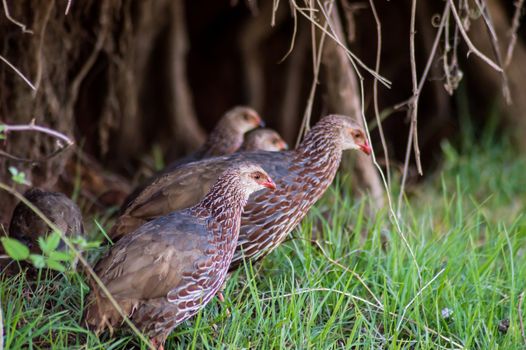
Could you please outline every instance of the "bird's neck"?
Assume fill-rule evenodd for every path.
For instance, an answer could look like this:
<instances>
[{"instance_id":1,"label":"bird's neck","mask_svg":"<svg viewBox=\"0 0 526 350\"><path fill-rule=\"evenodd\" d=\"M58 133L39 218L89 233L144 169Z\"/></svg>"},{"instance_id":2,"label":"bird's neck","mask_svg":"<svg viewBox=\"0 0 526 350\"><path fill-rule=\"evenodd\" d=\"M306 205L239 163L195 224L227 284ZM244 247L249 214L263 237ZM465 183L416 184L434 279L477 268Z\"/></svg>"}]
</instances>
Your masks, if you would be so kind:
<instances>
[{"instance_id":1,"label":"bird's neck","mask_svg":"<svg viewBox=\"0 0 526 350\"><path fill-rule=\"evenodd\" d=\"M248 195L239 182L239 179L234 177L223 177L220 181L216 182L204 198L196 205L190 209L195 215L204 218L209 218L217 222L229 222L234 223L234 221L239 220L242 210L248 199Z\"/></svg>"},{"instance_id":2,"label":"bird's neck","mask_svg":"<svg viewBox=\"0 0 526 350\"><path fill-rule=\"evenodd\" d=\"M205 152L205 156L214 156L225 155L233 153L240 147L243 142L243 135L233 130L227 125L220 123L214 128L208 137L204 146Z\"/></svg>"},{"instance_id":3,"label":"bird's neck","mask_svg":"<svg viewBox=\"0 0 526 350\"><path fill-rule=\"evenodd\" d=\"M302 165L310 174L322 176L332 180L339 166L341 160L342 150L339 133L339 129L335 126L329 125L324 125L319 123L313 127L295 151L297 163Z\"/></svg>"}]
</instances>

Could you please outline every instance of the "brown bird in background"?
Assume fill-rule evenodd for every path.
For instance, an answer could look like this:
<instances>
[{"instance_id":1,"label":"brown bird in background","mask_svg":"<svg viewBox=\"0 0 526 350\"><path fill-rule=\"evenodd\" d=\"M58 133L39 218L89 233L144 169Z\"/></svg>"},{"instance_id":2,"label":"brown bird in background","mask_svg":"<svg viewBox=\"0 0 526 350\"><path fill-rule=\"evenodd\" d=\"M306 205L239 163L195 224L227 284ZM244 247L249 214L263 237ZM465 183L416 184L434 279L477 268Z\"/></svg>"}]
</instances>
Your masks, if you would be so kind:
<instances>
[{"instance_id":1,"label":"brown bird in background","mask_svg":"<svg viewBox=\"0 0 526 350\"><path fill-rule=\"evenodd\" d=\"M237 151L243 143L245 133L260 126L264 126L264 122L256 111L249 107L243 106L237 106L226 112L221 118L208 136L203 146L195 152L183 158L169 164L165 169L173 169L180 165L207 158L217 156L229 155Z\"/></svg>"},{"instance_id":2,"label":"brown bird in background","mask_svg":"<svg viewBox=\"0 0 526 350\"><path fill-rule=\"evenodd\" d=\"M195 152L187 156L172 162L139 185L127 196L123 202L124 207L128 205L145 188L159 177L168 172L182 165L211 157L227 155L234 153L242 146L245 133L260 126L264 126L264 122L256 111L249 107L243 106L237 106L228 111L223 115L209 135L203 146Z\"/></svg>"},{"instance_id":3,"label":"brown bird in background","mask_svg":"<svg viewBox=\"0 0 526 350\"><path fill-rule=\"evenodd\" d=\"M78 235L82 235L84 231L81 212L77 205L69 198L61 193L44 191L37 188L33 188L24 193L24 197L36 207L66 235L70 237ZM9 227L9 236L17 239L27 245L32 253L41 253L38 243L38 237L44 237L52 231L50 227L35 213L27 206L22 202L18 203L13 212ZM58 249L65 249L65 243L61 241Z\"/></svg>"},{"instance_id":4,"label":"brown bird in background","mask_svg":"<svg viewBox=\"0 0 526 350\"><path fill-rule=\"evenodd\" d=\"M287 150L288 146L287 144L276 131L268 128L259 128L249 132L245 134L244 138L244 142L238 150L238 152L268 151L278 151Z\"/></svg>"},{"instance_id":5,"label":"brown bird in background","mask_svg":"<svg viewBox=\"0 0 526 350\"><path fill-rule=\"evenodd\" d=\"M117 242L95 267L95 271L125 313L152 341L153 345L162 349L167 336L177 325L194 315L209 302L223 284L237 243L242 209L251 193L266 188L275 189L275 183L259 165L243 161L227 169L221 173L210 190L199 203L190 208L173 212L147 223ZM122 322L121 316L107 298L95 287L88 297L89 305L85 314L85 322L99 332L107 327L111 329Z\"/></svg>"},{"instance_id":6,"label":"brown bird in background","mask_svg":"<svg viewBox=\"0 0 526 350\"><path fill-rule=\"evenodd\" d=\"M233 258L231 270L241 263L243 258L256 259L262 258L282 242L286 236L301 220L314 203L319 199L332 182L339 166L343 150L354 149L370 154L371 150L364 132L360 126L350 117L338 115L330 115L321 119L308 133L297 149L289 151L273 152L241 152L230 156L213 158L185 165L163 175L146 188L125 208L109 234L114 239L124 236L146 222L179 209L191 206L199 201L225 169L240 161L252 161L260 164L276 182L278 189L272 192L258 192L251 196L243 212L238 247Z\"/></svg>"}]
</instances>

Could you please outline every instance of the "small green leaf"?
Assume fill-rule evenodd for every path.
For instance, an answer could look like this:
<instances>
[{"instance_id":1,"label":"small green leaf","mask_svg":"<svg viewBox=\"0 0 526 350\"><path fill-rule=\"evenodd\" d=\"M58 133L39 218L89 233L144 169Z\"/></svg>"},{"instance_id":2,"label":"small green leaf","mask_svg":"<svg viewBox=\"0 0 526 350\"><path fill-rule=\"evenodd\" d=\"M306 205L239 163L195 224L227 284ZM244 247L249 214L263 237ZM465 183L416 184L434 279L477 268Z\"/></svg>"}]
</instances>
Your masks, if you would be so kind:
<instances>
[{"instance_id":1,"label":"small green leaf","mask_svg":"<svg viewBox=\"0 0 526 350\"><path fill-rule=\"evenodd\" d=\"M32 263L36 268L41 269L45 267L46 265L45 259L44 256L36 254L31 254L29 257Z\"/></svg>"},{"instance_id":2,"label":"small green leaf","mask_svg":"<svg viewBox=\"0 0 526 350\"><path fill-rule=\"evenodd\" d=\"M21 184L30 185L30 183L26 178L26 177L25 173L20 171L14 167L12 166L11 165L8 169L12 176L11 177L14 182Z\"/></svg>"},{"instance_id":3,"label":"small green leaf","mask_svg":"<svg viewBox=\"0 0 526 350\"><path fill-rule=\"evenodd\" d=\"M58 231L54 231L47 237L46 241L49 251L55 251L58 247L60 243L61 237L59 232Z\"/></svg>"},{"instance_id":4,"label":"small green leaf","mask_svg":"<svg viewBox=\"0 0 526 350\"><path fill-rule=\"evenodd\" d=\"M61 272L64 272L66 269L64 265L57 261L50 259L48 259L46 263L48 268Z\"/></svg>"},{"instance_id":5,"label":"small green leaf","mask_svg":"<svg viewBox=\"0 0 526 350\"><path fill-rule=\"evenodd\" d=\"M5 131L7 126L4 124L0 124L0 133L4 132Z\"/></svg>"},{"instance_id":6,"label":"small green leaf","mask_svg":"<svg viewBox=\"0 0 526 350\"><path fill-rule=\"evenodd\" d=\"M12 259L17 260L24 260L28 258L30 253L28 247L22 243L15 239L7 237L2 237L1 240L3 246L6 252Z\"/></svg>"},{"instance_id":7,"label":"small green leaf","mask_svg":"<svg viewBox=\"0 0 526 350\"><path fill-rule=\"evenodd\" d=\"M51 259L57 261L72 261L73 259L73 255L69 253L65 252L55 251L53 251L49 253L49 259Z\"/></svg>"},{"instance_id":8,"label":"small green leaf","mask_svg":"<svg viewBox=\"0 0 526 350\"><path fill-rule=\"evenodd\" d=\"M46 253L50 251L47 241L41 236L39 236L37 240L41 251Z\"/></svg>"},{"instance_id":9,"label":"small green leaf","mask_svg":"<svg viewBox=\"0 0 526 350\"><path fill-rule=\"evenodd\" d=\"M85 250L99 247L101 243L100 241L92 241L88 242L83 236L77 236L70 238L70 242L79 247L81 250Z\"/></svg>"}]
</instances>

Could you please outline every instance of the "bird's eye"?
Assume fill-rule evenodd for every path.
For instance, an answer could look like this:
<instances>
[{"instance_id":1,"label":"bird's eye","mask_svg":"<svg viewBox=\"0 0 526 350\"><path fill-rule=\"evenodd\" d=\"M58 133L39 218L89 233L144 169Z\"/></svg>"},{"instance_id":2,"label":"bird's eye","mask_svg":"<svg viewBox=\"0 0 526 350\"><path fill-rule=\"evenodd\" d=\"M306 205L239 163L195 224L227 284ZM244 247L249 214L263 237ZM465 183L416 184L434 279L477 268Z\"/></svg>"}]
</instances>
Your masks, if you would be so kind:
<instances>
[{"instance_id":1,"label":"bird's eye","mask_svg":"<svg viewBox=\"0 0 526 350\"><path fill-rule=\"evenodd\" d=\"M254 177L255 180L260 180L261 179L261 175L259 174L255 174Z\"/></svg>"},{"instance_id":2,"label":"bird's eye","mask_svg":"<svg viewBox=\"0 0 526 350\"><path fill-rule=\"evenodd\" d=\"M243 118L246 122L247 121L250 119L250 116L247 114L243 114Z\"/></svg>"},{"instance_id":3,"label":"bird's eye","mask_svg":"<svg viewBox=\"0 0 526 350\"><path fill-rule=\"evenodd\" d=\"M273 144L278 144L279 142L279 140L278 139L274 139L273 142Z\"/></svg>"}]
</instances>

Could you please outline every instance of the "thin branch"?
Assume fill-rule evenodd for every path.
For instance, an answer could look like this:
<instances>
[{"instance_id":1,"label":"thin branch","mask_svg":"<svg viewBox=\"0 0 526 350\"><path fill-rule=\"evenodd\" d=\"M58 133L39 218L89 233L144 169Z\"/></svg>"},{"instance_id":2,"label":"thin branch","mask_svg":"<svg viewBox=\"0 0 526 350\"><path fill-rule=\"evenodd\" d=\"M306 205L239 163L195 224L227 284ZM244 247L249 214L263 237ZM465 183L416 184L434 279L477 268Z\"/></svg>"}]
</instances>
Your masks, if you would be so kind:
<instances>
[{"instance_id":1,"label":"thin branch","mask_svg":"<svg viewBox=\"0 0 526 350\"><path fill-rule=\"evenodd\" d=\"M86 269L86 270L110 301L112 305L118 312L125 322L132 330L150 349L155 350L153 346L139 330L130 320L126 314L125 314L120 306L92 268L75 246L58 226L57 226L36 207L20 193L11 187L4 183L0 182L0 189L4 190L14 196L28 207L53 230L58 232L62 240L75 255L76 257Z\"/></svg>"},{"instance_id":2,"label":"thin branch","mask_svg":"<svg viewBox=\"0 0 526 350\"><path fill-rule=\"evenodd\" d=\"M418 103L418 95L416 95L418 91L418 85L416 68L415 49L415 43L414 45L415 37L416 7L417 0L412 0L411 10L410 31L410 57L411 69L413 92L414 98L410 106L411 124L413 129L413 146L415 154L415 157L417 168L419 175L423 175L423 174L420 156L420 151L418 141L418 129L417 125Z\"/></svg>"},{"instance_id":3,"label":"thin branch","mask_svg":"<svg viewBox=\"0 0 526 350\"><path fill-rule=\"evenodd\" d=\"M70 146L74 144L72 140L65 135L57 131L44 127L35 125L33 120L31 124L23 125L16 125L0 124L0 134L7 134L12 131L35 131L43 133L51 136L57 139L57 143L58 147L55 151L48 155L38 159L21 158L1 150L0 151L0 155L18 162L35 163L41 163L46 161L54 157L65 150ZM61 141L66 142L65 146Z\"/></svg>"},{"instance_id":4,"label":"thin branch","mask_svg":"<svg viewBox=\"0 0 526 350\"><path fill-rule=\"evenodd\" d=\"M506 58L505 60L504 67L507 68L511 62L515 45L517 40L517 33L520 23L520 19L522 12L522 8L524 4L524 0L518 0L514 2L515 7L515 11L513 17L512 23L512 27L510 31L510 40L508 45Z\"/></svg>"},{"instance_id":5,"label":"thin branch","mask_svg":"<svg viewBox=\"0 0 526 350\"><path fill-rule=\"evenodd\" d=\"M293 27L293 31L290 45L288 50L284 55L278 62L278 64L283 62L291 53L295 45L296 37L297 37L298 25L298 18L295 10L293 8L292 10L292 14L294 26ZM273 7L272 18L272 26L276 25L275 24L275 15L276 11Z\"/></svg>"},{"instance_id":6,"label":"thin branch","mask_svg":"<svg viewBox=\"0 0 526 350\"><path fill-rule=\"evenodd\" d=\"M69 12L72 4L72 0L68 0L67 5L65 11L65 15L68 15Z\"/></svg>"},{"instance_id":7,"label":"thin branch","mask_svg":"<svg viewBox=\"0 0 526 350\"><path fill-rule=\"evenodd\" d=\"M321 30L328 36L336 42L346 53L349 56L358 63L358 65L368 72L370 74L377 79L384 85L389 89L392 83L387 79L379 75L373 70L370 68L351 51L342 42L340 39L334 36L334 30L332 33L328 32L326 28L321 26L316 20L305 14L305 9L298 7L294 0L291 0L296 10L305 17L313 24ZM323 6L321 6L322 12L327 19L326 11L323 11Z\"/></svg>"},{"instance_id":8,"label":"thin branch","mask_svg":"<svg viewBox=\"0 0 526 350\"><path fill-rule=\"evenodd\" d=\"M21 28L22 32L25 33L33 34L33 31L28 29L26 25L16 20L12 17L11 17L7 3L7 0L3 0L4 12L8 20L15 24L16 25Z\"/></svg>"},{"instance_id":9,"label":"thin branch","mask_svg":"<svg viewBox=\"0 0 526 350\"><path fill-rule=\"evenodd\" d=\"M443 12L441 16L441 21L438 28L433 44L432 48L425 67L419 82L418 86L417 95L419 96L421 93L424 85L427 80L427 77L437 52L441 37L447 22L448 15L450 8L449 2L447 2L444 8ZM394 110L402 108L405 105L409 105L414 97L414 95L409 99L394 106Z\"/></svg>"},{"instance_id":10,"label":"thin branch","mask_svg":"<svg viewBox=\"0 0 526 350\"><path fill-rule=\"evenodd\" d=\"M390 165L388 150L383 129L382 122L380 116L378 101L378 81L375 77L373 84L373 99L374 111L377 122L378 129L384 153L385 163L386 169L388 190L391 188ZM380 75L380 68L382 45L382 33L381 22L375 7L374 0L369 0L369 1L376 25L377 37L376 57L375 66L375 71Z\"/></svg>"},{"instance_id":11,"label":"thin branch","mask_svg":"<svg viewBox=\"0 0 526 350\"><path fill-rule=\"evenodd\" d=\"M502 57L499 47L498 38L494 28L493 22L486 3L486 0L474 0L479 9L481 13L487 29L489 35L492 48L497 64L502 67L503 66ZM509 86L508 78L504 69L501 73L502 85L502 93L505 100L508 105L511 105L512 101L511 98L511 94Z\"/></svg>"},{"instance_id":12,"label":"thin branch","mask_svg":"<svg viewBox=\"0 0 526 350\"><path fill-rule=\"evenodd\" d=\"M418 104L418 100L423 88L424 84L427 80L428 75L436 54L442 34L447 23L447 20L450 9L450 5L448 1L445 5L442 15L440 24L436 33L432 48L425 67L415 92L413 89L413 95L410 99L395 106L394 109L399 109L404 105L408 105L410 109ZM408 137L408 141L407 145L400 190L397 207L397 214L400 215L402 201L405 191L405 186L407 178L409 162L411 153L410 151L413 137L414 129L412 124L410 130Z\"/></svg>"},{"instance_id":13,"label":"thin branch","mask_svg":"<svg viewBox=\"0 0 526 350\"><path fill-rule=\"evenodd\" d=\"M314 26L311 33L313 37L313 53L316 52L313 63L314 67L313 75L313 79L303 117L298 136L296 143L296 148L301 141L303 137L308 131L310 127L310 122L315 94L318 83L318 79L322 58L323 49L327 31L328 26L328 22L326 21L323 28L319 42L318 48L316 47L315 32ZM314 16L308 20L312 23L316 22L315 21ZM332 9L332 1L331 3L331 11Z\"/></svg>"},{"instance_id":14,"label":"thin branch","mask_svg":"<svg viewBox=\"0 0 526 350\"><path fill-rule=\"evenodd\" d=\"M43 63L42 65L43 57L43 53L44 41L46 30L54 4L54 1L49 1L47 9L46 9L44 18L42 22L43 23L41 29L39 37L38 52L37 58L36 60L37 70L35 84L34 83L36 90L38 90L41 84L43 69ZM34 90L33 96L36 96L37 91Z\"/></svg>"},{"instance_id":15,"label":"thin branch","mask_svg":"<svg viewBox=\"0 0 526 350\"><path fill-rule=\"evenodd\" d=\"M469 48L470 52L472 52L481 59L494 69L499 72L501 72L504 70L489 58L477 49L471 41L464 28L462 22L454 5L453 0L448 0L449 4L450 4L453 15L457 23L457 27L460 31L461 34ZM468 54L469 56L469 51Z\"/></svg>"},{"instance_id":16,"label":"thin branch","mask_svg":"<svg viewBox=\"0 0 526 350\"><path fill-rule=\"evenodd\" d=\"M18 125L0 124L3 130L6 134L12 131L35 131L49 135L65 142L67 146L73 145L75 142L65 135L57 131L43 126L35 125L34 120L29 124Z\"/></svg>"},{"instance_id":17,"label":"thin branch","mask_svg":"<svg viewBox=\"0 0 526 350\"><path fill-rule=\"evenodd\" d=\"M27 78L12 64L5 58L1 55L0 54L0 59L5 63L19 75L31 88L31 89L35 91L37 90L36 88L31 81Z\"/></svg>"}]
</instances>

